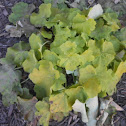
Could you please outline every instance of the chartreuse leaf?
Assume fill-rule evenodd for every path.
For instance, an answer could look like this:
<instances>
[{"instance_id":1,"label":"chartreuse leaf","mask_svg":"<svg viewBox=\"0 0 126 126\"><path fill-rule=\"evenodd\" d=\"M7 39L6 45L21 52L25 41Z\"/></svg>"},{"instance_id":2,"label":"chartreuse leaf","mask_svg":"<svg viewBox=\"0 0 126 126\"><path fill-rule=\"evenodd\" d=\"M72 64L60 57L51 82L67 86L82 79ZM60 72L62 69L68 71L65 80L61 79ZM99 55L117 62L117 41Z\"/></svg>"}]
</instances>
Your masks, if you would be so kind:
<instances>
[{"instance_id":1,"label":"chartreuse leaf","mask_svg":"<svg viewBox=\"0 0 126 126\"><path fill-rule=\"evenodd\" d=\"M9 17L9 21L14 24L16 24L16 22L20 20L24 17L31 14L31 13L35 8L36 7L32 4L28 5L29 4L22 2L20 2L16 4L12 9L13 14L12 12L11 15Z\"/></svg>"},{"instance_id":2,"label":"chartreuse leaf","mask_svg":"<svg viewBox=\"0 0 126 126\"><path fill-rule=\"evenodd\" d=\"M100 54L100 50L97 46L96 44L97 44L95 40L90 39L87 44L88 48L89 46L88 50L92 51L94 56L96 57L97 56ZM100 46L101 46L101 45L100 44Z\"/></svg>"},{"instance_id":3,"label":"chartreuse leaf","mask_svg":"<svg viewBox=\"0 0 126 126\"><path fill-rule=\"evenodd\" d=\"M52 10L52 13L50 18L48 22L47 21L45 25L49 28L52 28L50 27L54 26L59 23L62 27L66 27L67 26L71 27L72 26L72 22L71 22L76 15L76 14L81 12L79 9L75 8L63 9L62 11L57 9L56 11L56 7L54 10L54 8L50 9Z\"/></svg>"},{"instance_id":4,"label":"chartreuse leaf","mask_svg":"<svg viewBox=\"0 0 126 126\"><path fill-rule=\"evenodd\" d=\"M85 92L87 93L88 98L94 98L92 97L99 95L97 94L101 92L101 87L100 83L96 77L88 79L88 81L87 81L83 84Z\"/></svg>"},{"instance_id":5,"label":"chartreuse leaf","mask_svg":"<svg viewBox=\"0 0 126 126\"><path fill-rule=\"evenodd\" d=\"M102 91L104 91L111 95L113 92L118 81L119 81L117 77L113 72L111 69L106 70L108 69L107 68L102 66L98 66L96 70L98 80L99 80L101 87Z\"/></svg>"},{"instance_id":6,"label":"chartreuse leaf","mask_svg":"<svg viewBox=\"0 0 126 126\"><path fill-rule=\"evenodd\" d=\"M104 41L106 42L103 42L101 49L102 49L100 53L101 54L98 54L93 62L93 65L98 66L100 64L102 64L104 66L108 66L110 62L114 59L115 55L115 50L114 52L113 44L110 42ZM94 49L95 52L94 53L97 51L95 50Z\"/></svg>"},{"instance_id":7,"label":"chartreuse leaf","mask_svg":"<svg viewBox=\"0 0 126 126\"><path fill-rule=\"evenodd\" d=\"M37 116L40 116L39 123L41 125L45 126L49 126L49 121L51 116L49 103L48 98L43 99L42 101L38 101L35 106L37 110L38 111L34 114Z\"/></svg>"},{"instance_id":8,"label":"chartreuse leaf","mask_svg":"<svg viewBox=\"0 0 126 126\"><path fill-rule=\"evenodd\" d=\"M17 66L21 66L24 61L27 57L28 56L28 52L30 49L30 48L29 44L22 41L21 42L14 44L14 46L13 47L9 47L7 50L6 57L7 60L13 64L16 64Z\"/></svg>"},{"instance_id":9,"label":"chartreuse leaf","mask_svg":"<svg viewBox=\"0 0 126 126\"><path fill-rule=\"evenodd\" d=\"M33 33L30 37L29 40L29 42L32 50L33 49L35 52L35 56L36 54L37 59L41 59L42 57L42 52L43 42L44 44L43 40L40 35L37 35Z\"/></svg>"},{"instance_id":10,"label":"chartreuse leaf","mask_svg":"<svg viewBox=\"0 0 126 126\"><path fill-rule=\"evenodd\" d=\"M58 55L55 53L51 51L47 50L45 50L43 54L44 59L52 62L54 66L55 64L56 66L58 59L59 61Z\"/></svg>"},{"instance_id":11,"label":"chartreuse leaf","mask_svg":"<svg viewBox=\"0 0 126 126\"><path fill-rule=\"evenodd\" d=\"M71 30L67 27L63 28L59 26L61 25L56 25L55 27L56 29L55 38L52 44L51 45L51 51L56 52L54 53L61 54L62 53L60 48L58 47L61 45L66 42L68 38L75 35L77 33L73 31L69 31Z\"/></svg>"},{"instance_id":12,"label":"chartreuse leaf","mask_svg":"<svg viewBox=\"0 0 126 126\"><path fill-rule=\"evenodd\" d=\"M81 55L81 58L82 66L86 65L85 64L90 62L94 60L95 56L94 58L93 51L89 50L84 51Z\"/></svg>"},{"instance_id":13,"label":"chartreuse leaf","mask_svg":"<svg viewBox=\"0 0 126 126\"><path fill-rule=\"evenodd\" d=\"M71 107L72 107L72 106L74 103L76 99L77 99L82 102L85 102L87 98L87 95L85 91L83 86L79 86L75 88L72 88L65 90L65 92L68 96L68 102Z\"/></svg>"},{"instance_id":14,"label":"chartreuse leaf","mask_svg":"<svg viewBox=\"0 0 126 126\"><path fill-rule=\"evenodd\" d=\"M66 78L64 74L60 73L60 77L56 80L55 81L52 87L51 86L51 90L56 91L60 90L65 89L63 85L64 84L66 83Z\"/></svg>"},{"instance_id":15,"label":"chartreuse leaf","mask_svg":"<svg viewBox=\"0 0 126 126\"><path fill-rule=\"evenodd\" d=\"M121 62L118 67L115 74L116 74L116 76L120 79L122 75L122 74L126 72L126 60L125 62Z\"/></svg>"},{"instance_id":16,"label":"chartreuse leaf","mask_svg":"<svg viewBox=\"0 0 126 126\"><path fill-rule=\"evenodd\" d=\"M85 46L86 42L80 35L78 36L69 38L68 40L71 42L76 43L76 47L77 45L76 49L76 53L82 53L83 51L83 47Z\"/></svg>"},{"instance_id":17,"label":"chartreuse leaf","mask_svg":"<svg viewBox=\"0 0 126 126\"><path fill-rule=\"evenodd\" d=\"M116 31L121 27L118 26L119 22L118 18L117 20L118 16L117 13L104 13L106 14L102 14L104 15L102 16L104 20L106 20L108 25L110 25L112 29L112 31Z\"/></svg>"},{"instance_id":18,"label":"chartreuse leaf","mask_svg":"<svg viewBox=\"0 0 126 126\"><path fill-rule=\"evenodd\" d=\"M78 33L82 33L82 32L87 35L91 35L89 34L95 29L96 21L95 23L94 19L87 19L86 21L86 17L83 15L78 14L74 17L73 22L72 28L78 32Z\"/></svg>"},{"instance_id":19,"label":"chartreuse leaf","mask_svg":"<svg viewBox=\"0 0 126 126\"><path fill-rule=\"evenodd\" d=\"M41 99L42 98L50 95L51 91L50 89L53 84L54 84L55 80L59 78L60 76L59 71L55 70L52 63L46 60L40 60L42 61L38 63L40 64L39 69L34 68L32 72L30 73L29 78L33 81L31 82L35 83L35 87L34 89L36 93L37 97Z\"/></svg>"},{"instance_id":20,"label":"chartreuse leaf","mask_svg":"<svg viewBox=\"0 0 126 126\"><path fill-rule=\"evenodd\" d=\"M69 28L67 27L63 28L59 25L56 25L55 28L55 38L52 44L54 46L58 46L64 43L65 41L66 43L67 38L70 37L71 37L71 32Z\"/></svg>"},{"instance_id":21,"label":"chartreuse leaf","mask_svg":"<svg viewBox=\"0 0 126 126\"><path fill-rule=\"evenodd\" d=\"M68 97L64 92L63 92L58 94L54 95L56 94L50 96L49 100L50 102L50 111L51 113L62 112L69 112L71 109L68 104L67 96Z\"/></svg>"},{"instance_id":22,"label":"chartreuse leaf","mask_svg":"<svg viewBox=\"0 0 126 126\"><path fill-rule=\"evenodd\" d=\"M46 19L50 17L51 13L51 4L41 4L39 7L39 12L37 13L32 13L32 15L30 17L30 22L37 27L40 27L44 25L46 21Z\"/></svg>"},{"instance_id":23,"label":"chartreuse leaf","mask_svg":"<svg viewBox=\"0 0 126 126\"><path fill-rule=\"evenodd\" d=\"M25 71L29 73L33 71L32 70L37 67L38 67L38 60L36 58L34 50L30 50L28 53L28 56L26 60L24 61L22 65L24 70Z\"/></svg>"},{"instance_id":24,"label":"chartreuse leaf","mask_svg":"<svg viewBox=\"0 0 126 126\"><path fill-rule=\"evenodd\" d=\"M75 53L75 54L68 56L59 56L59 60L60 59L57 64L59 65L57 66L64 67L65 67L66 70L75 71L73 70L77 69L77 65L78 67L81 63L81 56L80 55Z\"/></svg>"},{"instance_id":25,"label":"chartreuse leaf","mask_svg":"<svg viewBox=\"0 0 126 126\"><path fill-rule=\"evenodd\" d=\"M63 55L71 55L75 53L76 51L76 49L77 45L73 42L73 43L69 41L67 41L60 46L60 50L61 50Z\"/></svg>"},{"instance_id":26,"label":"chartreuse leaf","mask_svg":"<svg viewBox=\"0 0 126 126\"><path fill-rule=\"evenodd\" d=\"M82 84L83 84L92 78L96 75L96 71L94 67L91 65L86 66L85 68L81 68L79 71L80 76L79 77L79 83Z\"/></svg>"},{"instance_id":27,"label":"chartreuse leaf","mask_svg":"<svg viewBox=\"0 0 126 126\"><path fill-rule=\"evenodd\" d=\"M52 33L50 32L45 31L47 30L42 29L41 32L42 36L45 38L51 39L52 37Z\"/></svg>"}]
</instances>

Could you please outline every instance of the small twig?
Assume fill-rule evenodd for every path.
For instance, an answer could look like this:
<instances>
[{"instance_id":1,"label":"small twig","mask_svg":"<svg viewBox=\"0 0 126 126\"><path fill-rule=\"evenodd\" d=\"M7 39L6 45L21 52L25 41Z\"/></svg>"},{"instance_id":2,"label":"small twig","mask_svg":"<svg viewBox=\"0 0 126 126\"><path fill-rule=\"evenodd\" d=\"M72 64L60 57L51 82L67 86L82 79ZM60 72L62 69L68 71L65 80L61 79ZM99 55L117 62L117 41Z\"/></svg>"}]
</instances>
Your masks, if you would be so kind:
<instances>
[{"instance_id":1,"label":"small twig","mask_svg":"<svg viewBox=\"0 0 126 126\"><path fill-rule=\"evenodd\" d=\"M80 119L79 118L70 125L68 126L74 126Z\"/></svg>"},{"instance_id":2,"label":"small twig","mask_svg":"<svg viewBox=\"0 0 126 126\"><path fill-rule=\"evenodd\" d=\"M68 117L65 118L67 119L65 119L59 124L57 125L60 126L66 121L67 121Z\"/></svg>"},{"instance_id":3,"label":"small twig","mask_svg":"<svg viewBox=\"0 0 126 126\"><path fill-rule=\"evenodd\" d=\"M114 124L119 121L120 117L119 117L113 122Z\"/></svg>"},{"instance_id":4,"label":"small twig","mask_svg":"<svg viewBox=\"0 0 126 126\"><path fill-rule=\"evenodd\" d=\"M27 78L27 79L21 82L21 84L22 84L29 80L29 78Z\"/></svg>"},{"instance_id":5,"label":"small twig","mask_svg":"<svg viewBox=\"0 0 126 126\"><path fill-rule=\"evenodd\" d=\"M72 116L71 116L68 121L68 122L67 126L69 126L72 120Z\"/></svg>"},{"instance_id":6,"label":"small twig","mask_svg":"<svg viewBox=\"0 0 126 126\"><path fill-rule=\"evenodd\" d=\"M23 67L18 67L13 70L18 70L22 68Z\"/></svg>"}]
</instances>

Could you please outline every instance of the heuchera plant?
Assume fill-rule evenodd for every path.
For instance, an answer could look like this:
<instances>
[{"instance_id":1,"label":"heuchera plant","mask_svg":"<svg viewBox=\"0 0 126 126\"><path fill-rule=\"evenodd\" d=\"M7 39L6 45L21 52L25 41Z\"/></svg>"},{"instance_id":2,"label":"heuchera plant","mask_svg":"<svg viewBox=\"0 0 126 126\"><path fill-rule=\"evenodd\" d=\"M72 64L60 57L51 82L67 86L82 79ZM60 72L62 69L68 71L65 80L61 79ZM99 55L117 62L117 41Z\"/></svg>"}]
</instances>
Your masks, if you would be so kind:
<instances>
[{"instance_id":1,"label":"heuchera plant","mask_svg":"<svg viewBox=\"0 0 126 126\"><path fill-rule=\"evenodd\" d=\"M4 60L10 61L15 64L19 67L23 67L24 71L29 73L29 77L31 81L35 84L34 89L36 96L39 100L36 105L37 112L36 113L37 116L41 116L39 123L45 125L43 126L48 126L50 118L60 121L64 116L66 116L68 112L72 110L72 106L77 98L81 102L85 103L86 99L92 98L96 96L103 97L107 94L112 95L115 90L116 86L122 75L126 70L126 56L125 52L126 42L126 28L120 28L120 23L118 19L118 15L113 12L108 13L108 12L103 13L102 15L94 20L94 19L88 17L89 10L80 10L76 8L67 8L63 9L53 8L49 3L40 5L38 13L33 12L30 16L22 15L30 20L31 24L38 28L38 32L32 33L29 39L29 47L27 48L22 45L24 44L17 44L12 47L8 48L6 56ZM67 85L66 80L66 74L70 74L71 72L74 78L74 82L71 86ZM10 16L10 21L14 22L18 20L16 12Z\"/></svg>"}]
</instances>

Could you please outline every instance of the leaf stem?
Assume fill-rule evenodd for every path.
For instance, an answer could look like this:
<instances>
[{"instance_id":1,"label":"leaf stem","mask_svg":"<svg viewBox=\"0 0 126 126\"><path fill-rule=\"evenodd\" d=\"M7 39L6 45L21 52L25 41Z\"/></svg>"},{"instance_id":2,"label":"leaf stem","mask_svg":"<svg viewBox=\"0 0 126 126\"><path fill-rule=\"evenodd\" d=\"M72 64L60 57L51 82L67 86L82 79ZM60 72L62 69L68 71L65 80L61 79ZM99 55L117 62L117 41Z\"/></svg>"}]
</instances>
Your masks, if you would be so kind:
<instances>
[{"instance_id":1,"label":"leaf stem","mask_svg":"<svg viewBox=\"0 0 126 126\"><path fill-rule=\"evenodd\" d=\"M29 80L29 78L26 79L20 83L22 84Z\"/></svg>"}]
</instances>

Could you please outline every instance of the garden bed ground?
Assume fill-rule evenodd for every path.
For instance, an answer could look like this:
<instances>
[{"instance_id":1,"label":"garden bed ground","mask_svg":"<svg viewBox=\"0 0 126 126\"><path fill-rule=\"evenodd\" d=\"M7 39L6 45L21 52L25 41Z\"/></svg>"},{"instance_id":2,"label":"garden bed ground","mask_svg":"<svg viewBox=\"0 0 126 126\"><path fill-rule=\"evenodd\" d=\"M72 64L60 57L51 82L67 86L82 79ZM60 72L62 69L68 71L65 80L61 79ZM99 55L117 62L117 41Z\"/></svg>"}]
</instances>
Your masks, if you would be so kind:
<instances>
[{"instance_id":1,"label":"garden bed ground","mask_svg":"<svg viewBox=\"0 0 126 126\"><path fill-rule=\"evenodd\" d=\"M37 7L42 3L41 0L1 0L0 3L0 58L4 57L6 53L7 48L13 45L13 44L23 40L24 41L28 41L28 39L24 36L23 36L20 38L10 38L8 33L6 33L4 29L7 24L10 24L8 20L8 17L11 12L11 9L15 3L22 1L24 2L31 3L35 4ZM28 125L27 122L22 118L21 114L17 108L16 104L9 107L4 107L1 100L2 98L1 94L0 96L0 126L24 126ZM125 73L122 77L122 78L118 84L117 85L117 89L116 93L112 96L115 102L122 107L125 111L121 112L117 112L117 113L114 118L114 125L117 126L126 126L126 75ZM58 123L55 121L50 122L50 126L83 126L85 125L81 120L80 114L75 120L72 120L72 117L75 115L71 112L69 116L65 118L62 122ZM34 124L31 126L35 126ZM29 125L30 126L30 123Z\"/></svg>"}]
</instances>

